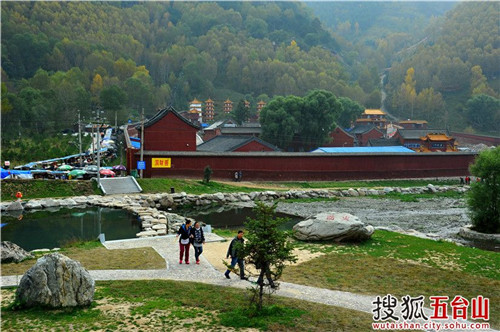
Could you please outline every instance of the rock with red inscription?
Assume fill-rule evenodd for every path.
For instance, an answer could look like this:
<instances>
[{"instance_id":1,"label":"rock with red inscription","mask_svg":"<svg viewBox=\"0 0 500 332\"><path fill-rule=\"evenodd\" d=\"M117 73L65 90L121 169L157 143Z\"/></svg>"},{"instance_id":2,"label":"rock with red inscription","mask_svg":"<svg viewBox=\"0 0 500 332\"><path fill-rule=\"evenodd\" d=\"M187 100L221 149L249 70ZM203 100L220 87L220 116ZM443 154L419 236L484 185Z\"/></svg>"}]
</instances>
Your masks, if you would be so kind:
<instances>
[{"instance_id":1,"label":"rock with red inscription","mask_svg":"<svg viewBox=\"0 0 500 332\"><path fill-rule=\"evenodd\" d=\"M309 241L323 241L350 242L363 241L369 239L375 230L371 225L367 225L361 221L355 216L347 213L327 212L325 213L321 213L300 222L293 227L295 237L300 240Z\"/></svg>"}]
</instances>

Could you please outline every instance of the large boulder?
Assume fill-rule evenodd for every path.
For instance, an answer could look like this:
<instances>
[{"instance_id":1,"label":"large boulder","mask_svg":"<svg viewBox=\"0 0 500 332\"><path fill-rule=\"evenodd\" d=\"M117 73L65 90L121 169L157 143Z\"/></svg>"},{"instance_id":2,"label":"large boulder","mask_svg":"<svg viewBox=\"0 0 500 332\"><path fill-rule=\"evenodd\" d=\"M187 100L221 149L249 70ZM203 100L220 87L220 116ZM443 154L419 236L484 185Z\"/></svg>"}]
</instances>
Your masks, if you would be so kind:
<instances>
[{"instance_id":1,"label":"large boulder","mask_svg":"<svg viewBox=\"0 0 500 332\"><path fill-rule=\"evenodd\" d=\"M17 245L11 242L7 241L1 241L1 262L4 263L14 262L18 263L28 258L33 258L33 255Z\"/></svg>"},{"instance_id":2,"label":"large boulder","mask_svg":"<svg viewBox=\"0 0 500 332\"><path fill-rule=\"evenodd\" d=\"M358 217L347 213L328 212L318 214L297 224L293 228L295 237L300 240L313 241L334 241L338 242L345 241L362 241L370 238L374 231L373 227L369 225L368 226L361 222Z\"/></svg>"},{"instance_id":3,"label":"large boulder","mask_svg":"<svg viewBox=\"0 0 500 332\"><path fill-rule=\"evenodd\" d=\"M95 288L95 282L86 269L78 262L58 253L50 253L37 260L36 264L27 271L22 277L16 293L16 300L23 306L29 307L36 306L43 306L57 308L64 307L83 306L90 305L93 299Z\"/></svg>"}]
</instances>

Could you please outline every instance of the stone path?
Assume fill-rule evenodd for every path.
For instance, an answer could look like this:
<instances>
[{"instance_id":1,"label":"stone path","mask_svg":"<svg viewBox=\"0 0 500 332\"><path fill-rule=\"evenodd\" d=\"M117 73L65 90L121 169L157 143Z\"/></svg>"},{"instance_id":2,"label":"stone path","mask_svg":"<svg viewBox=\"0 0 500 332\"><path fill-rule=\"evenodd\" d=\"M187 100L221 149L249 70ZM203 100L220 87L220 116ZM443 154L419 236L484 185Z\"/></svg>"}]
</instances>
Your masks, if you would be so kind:
<instances>
[{"instance_id":1,"label":"stone path","mask_svg":"<svg viewBox=\"0 0 500 332\"><path fill-rule=\"evenodd\" d=\"M174 235L168 235L149 238L141 238L125 240L108 241L103 245L110 250L146 247L152 247L166 260L166 268L155 270L95 270L89 271L93 278L98 281L107 280L150 280L154 279L185 280L221 286L244 289L249 286L249 281L239 280L234 274L231 280L227 280L222 273L216 270L202 255L199 265L194 264L194 253L190 251L192 262L188 265L179 263L179 253L178 242ZM280 282L280 286L275 295L346 308L372 314L374 296L364 295L347 292L337 291L289 283ZM17 286L22 276L2 276L0 286L2 287ZM214 234L205 234L206 242L220 241L224 239ZM430 309L425 309L427 316L433 315ZM500 332L492 329L482 331ZM454 323L450 320L439 323ZM436 331L431 328L424 331ZM396 315L402 316L398 312Z\"/></svg>"}]
</instances>

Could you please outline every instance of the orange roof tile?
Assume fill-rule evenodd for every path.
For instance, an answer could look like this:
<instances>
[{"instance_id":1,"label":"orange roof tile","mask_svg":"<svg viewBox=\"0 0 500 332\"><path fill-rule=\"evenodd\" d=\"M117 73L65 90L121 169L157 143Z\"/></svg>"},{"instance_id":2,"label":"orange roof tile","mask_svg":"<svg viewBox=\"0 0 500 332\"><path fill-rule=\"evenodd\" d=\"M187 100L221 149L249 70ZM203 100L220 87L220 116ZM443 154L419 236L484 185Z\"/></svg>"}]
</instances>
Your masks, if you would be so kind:
<instances>
[{"instance_id":1,"label":"orange roof tile","mask_svg":"<svg viewBox=\"0 0 500 332\"><path fill-rule=\"evenodd\" d=\"M189 103L191 104L201 104L201 102L195 98L194 100Z\"/></svg>"}]
</instances>

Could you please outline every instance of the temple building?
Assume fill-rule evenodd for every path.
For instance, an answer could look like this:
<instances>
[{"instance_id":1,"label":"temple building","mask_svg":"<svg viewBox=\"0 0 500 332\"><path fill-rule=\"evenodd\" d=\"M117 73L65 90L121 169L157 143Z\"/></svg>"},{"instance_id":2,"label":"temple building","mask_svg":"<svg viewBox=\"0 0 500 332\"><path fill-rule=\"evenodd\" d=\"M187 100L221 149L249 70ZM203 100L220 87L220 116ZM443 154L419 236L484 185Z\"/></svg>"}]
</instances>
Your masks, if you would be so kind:
<instances>
[{"instance_id":1,"label":"temple building","mask_svg":"<svg viewBox=\"0 0 500 332\"><path fill-rule=\"evenodd\" d=\"M197 113L198 115L198 120L200 124L203 122L202 109L202 102L198 100L195 98L194 100L190 102L189 113L192 114Z\"/></svg>"},{"instance_id":2,"label":"temple building","mask_svg":"<svg viewBox=\"0 0 500 332\"><path fill-rule=\"evenodd\" d=\"M381 129L385 129L387 120L386 119L386 113L379 109L366 109L363 113L360 118L356 120L356 125L363 125L372 124L376 126L377 128Z\"/></svg>"},{"instance_id":3,"label":"temple building","mask_svg":"<svg viewBox=\"0 0 500 332\"><path fill-rule=\"evenodd\" d=\"M224 105L223 110L225 114L229 114L232 111L233 107L233 102L231 100L227 99L224 103Z\"/></svg>"},{"instance_id":4,"label":"temple building","mask_svg":"<svg viewBox=\"0 0 500 332\"><path fill-rule=\"evenodd\" d=\"M204 120L208 122L209 121L213 121L215 116L214 105L214 101L209 98L209 99L205 101L205 107L203 117Z\"/></svg>"}]
</instances>

